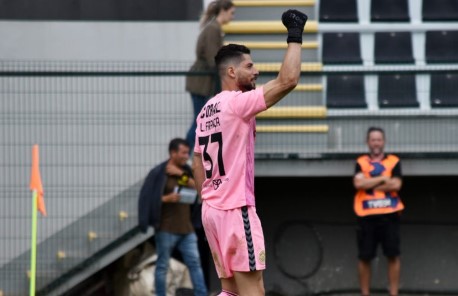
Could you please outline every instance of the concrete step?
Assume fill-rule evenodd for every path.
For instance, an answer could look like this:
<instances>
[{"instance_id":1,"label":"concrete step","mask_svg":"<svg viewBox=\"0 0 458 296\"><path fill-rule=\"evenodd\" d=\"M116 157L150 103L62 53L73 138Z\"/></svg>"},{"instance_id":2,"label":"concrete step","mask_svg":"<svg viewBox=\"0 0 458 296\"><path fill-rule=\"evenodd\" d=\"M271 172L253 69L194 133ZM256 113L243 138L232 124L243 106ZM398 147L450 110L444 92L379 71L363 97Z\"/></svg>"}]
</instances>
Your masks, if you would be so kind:
<instances>
[{"instance_id":1,"label":"concrete step","mask_svg":"<svg viewBox=\"0 0 458 296\"><path fill-rule=\"evenodd\" d=\"M256 126L256 132L259 133L328 133L329 129L328 125L323 124L315 125L303 125L299 124L295 125L266 125L262 124Z\"/></svg>"},{"instance_id":2,"label":"concrete step","mask_svg":"<svg viewBox=\"0 0 458 296\"><path fill-rule=\"evenodd\" d=\"M300 77L299 83L296 87L295 91L305 91L322 92L324 88L322 81L322 77L319 75L304 75ZM277 77L278 73L272 72L261 72L257 80L257 85L259 86L266 83L271 80ZM255 67L257 64L255 61Z\"/></svg>"},{"instance_id":3,"label":"concrete step","mask_svg":"<svg viewBox=\"0 0 458 296\"><path fill-rule=\"evenodd\" d=\"M301 83L291 92L284 98L276 104L277 108L279 106L287 107L288 106L295 107L299 106L303 107L312 106L324 106L323 86L320 82L322 77L311 77L304 77L300 78L306 83ZM265 83L275 77L273 76L262 75L258 80L257 87L261 87Z\"/></svg>"},{"instance_id":4,"label":"concrete step","mask_svg":"<svg viewBox=\"0 0 458 296\"><path fill-rule=\"evenodd\" d=\"M319 83L314 83L316 84L298 84L294 90L292 91L295 92L322 92L323 90L323 85ZM257 87L259 87L263 86L263 84L258 84Z\"/></svg>"},{"instance_id":5,"label":"concrete step","mask_svg":"<svg viewBox=\"0 0 458 296\"><path fill-rule=\"evenodd\" d=\"M316 92L293 92L295 91L291 92L284 98L278 103L275 105L279 107L304 106L324 106L323 96L322 93Z\"/></svg>"},{"instance_id":6,"label":"concrete step","mask_svg":"<svg viewBox=\"0 0 458 296\"><path fill-rule=\"evenodd\" d=\"M270 42L262 41L251 41L235 40L231 40L231 38L227 38L225 44L231 43L242 44L248 47L251 51L251 55L254 61L277 62L283 60L283 59L287 46L286 40L284 36L285 40L281 41ZM317 61L319 60L317 48L318 48L318 41L309 41L303 43L302 47L301 58L304 61Z\"/></svg>"},{"instance_id":7,"label":"concrete step","mask_svg":"<svg viewBox=\"0 0 458 296\"><path fill-rule=\"evenodd\" d=\"M299 10L303 12L307 15L309 19L317 19L316 14L315 1L285 1L259 0L249 1L242 0L238 1L233 1L237 9L235 14L236 20L279 20L283 12L289 9L295 9Z\"/></svg>"},{"instance_id":8,"label":"concrete step","mask_svg":"<svg viewBox=\"0 0 458 296\"><path fill-rule=\"evenodd\" d=\"M258 122L256 129L256 154L301 154L322 151L327 147L327 132L329 128L326 124L316 124L310 123L310 120L294 120L281 120L282 124L274 124L272 120L268 120L266 124Z\"/></svg>"},{"instance_id":9,"label":"concrete step","mask_svg":"<svg viewBox=\"0 0 458 296\"><path fill-rule=\"evenodd\" d=\"M256 61L271 62L275 62L282 61L284 57L286 50L252 50L251 53L252 58L256 63ZM319 61L318 52L315 50L302 50L301 55L301 60L304 61L313 62L317 62Z\"/></svg>"},{"instance_id":10,"label":"concrete step","mask_svg":"<svg viewBox=\"0 0 458 296\"><path fill-rule=\"evenodd\" d=\"M282 43L287 45L286 39L287 41L287 34L276 33L256 34L234 33L224 35L224 40L229 43L229 42L233 43L256 42L267 43L269 44L273 42L279 44L280 47ZM319 48L318 37L318 33L312 33L308 34L303 34L303 45L310 48L302 48L305 49L314 49L315 43L317 46L316 50Z\"/></svg>"},{"instance_id":11,"label":"concrete step","mask_svg":"<svg viewBox=\"0 0 458 296\"><path fill-rule=\"evenodd\" d=\"M321 119L326 118L326 107L322 106L291 106L283 107L273 107L261 113L256 116L257 119L282 119L286 118L291 119L298 118L302 119L311 118L317 118Z\"/></svg>"},{"instance_id":12,"label":"concrete step","mask_svg":"<svg viewBox=\"0 0 458 296\"><path fill-rule=\"evenodd\" d=\"M281 63L279 62L275 62L271 63L256 63L255 65L257 69L261 72L277 72L279 71L281 67ZM301 71L304 72L310 71L311 72L317 72L322 71L322 67L323 67L322 63L315 62L317 63L302 63L301 66Z\"/></svg>"},{"instance_id":13,"label":"concrete step","mask_svg":"<svg viewBox=\"0 0 458 296\"><path fill-rule=\"evenodd\" d=\"M315 6L317 1L313 0L236 0L232 2L238 7L268 7L289 6Z\"/></svg>"},{"instance_id":14,"label":"concrete step","mask_svg":"<svg viewBox=\"0 0 458 296\"><path fill-rule=\"evenodd\" d=\"M241 44L246 46L251 49L263 49L267 50L278 49L287 49L288 45L285 41L281 42L281 41L277 42L261 41L250 41L236 40L232 40L228 39L231 41L226 41L225 43L226 45L230 43ZM318 42L316 41L307 41L302 43L302 49L318 49Z\"/></svg>"},{"instance_id":15,"label":"concrete step","mask_svg":"<svg viewBox=\"0 0 458 296\"><path fill-rule=\"evenodd\" d=\"M286 34L227 34L225 37L225 43L230 43L243 44L250 48L255 62L263 61L264 62L278 62L283 60L287 45L286 41L287 37ZM303 48L301 57L303 61L313 62L317 62L321 60L319 53L319 44L317 38L318 38L317 34L303 34Z\"/></svg>"},{"instance_id":16,"label":"concrete step","mask_svg":"<svg viewBox=\"0 0 458 296\"><path fill-rule=\"evenodd\" d=\"M273 20L269 21L233 21L228 24L223 26L223 31L227 34L286 34L287 30L286 29L280 20ZM305 27L304 33L318 33L318 25L317 21L310 20Z\"/></svg>"}]
</instances>

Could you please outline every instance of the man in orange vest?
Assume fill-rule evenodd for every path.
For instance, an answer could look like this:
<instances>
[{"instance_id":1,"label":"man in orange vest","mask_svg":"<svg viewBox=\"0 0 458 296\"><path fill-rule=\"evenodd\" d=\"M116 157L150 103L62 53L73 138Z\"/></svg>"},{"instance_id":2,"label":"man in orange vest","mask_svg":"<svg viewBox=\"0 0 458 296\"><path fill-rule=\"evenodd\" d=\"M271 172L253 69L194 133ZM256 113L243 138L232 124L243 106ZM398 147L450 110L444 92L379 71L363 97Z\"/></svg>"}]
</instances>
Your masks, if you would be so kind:
<instances>
[{"instance_id":1,"label":"man in orange vest","mask_svg":"<svg viewBox=\"0 0 458 296\"><path fill-rule=\"evenodd\" d=\"M400 212L405 208L398 194L402 184L401 165L398 156L384 153L385 134L382 128L372 127L367 130L367 145L369 149L369 154L360 156L357 160L353 182L357 192L354 199L354 210L358 217L357 239L358 243L358 255L359 261L358 266L360 287L362 296L368 296L370 292L371 266L371 260L376 256L377 246L381 243L384 254L388 261L388 269L389 291L391 296L397 296L400 276Z\"/></svg>"}]
</instances>

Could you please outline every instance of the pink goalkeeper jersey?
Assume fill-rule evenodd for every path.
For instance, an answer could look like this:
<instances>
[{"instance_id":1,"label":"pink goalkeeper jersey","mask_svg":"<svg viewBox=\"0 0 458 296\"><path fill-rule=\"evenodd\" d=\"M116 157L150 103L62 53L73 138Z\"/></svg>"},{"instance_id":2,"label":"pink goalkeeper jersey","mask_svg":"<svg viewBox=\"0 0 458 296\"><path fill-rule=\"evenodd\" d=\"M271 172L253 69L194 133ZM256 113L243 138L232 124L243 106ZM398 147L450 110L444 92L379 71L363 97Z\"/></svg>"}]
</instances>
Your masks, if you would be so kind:
<instances>
[{"instance_id":1,"label":"pink goalkeeper jersey","mask_svg":"<svg viewBox=\"0 0 458 296\"><path fill-rule=\"evenodd\" d=\"M255 118L256 114L267 109L264 99L263 87L247 92L235 91L223 91L211 99L206 103L197 119L196 142L193 152L201 154L206 178L202 186L202 199L212 207L224 210L233 209L248 205L255 206L254 189L254 150L256 126Z\"/></svg>"}]
</instances>

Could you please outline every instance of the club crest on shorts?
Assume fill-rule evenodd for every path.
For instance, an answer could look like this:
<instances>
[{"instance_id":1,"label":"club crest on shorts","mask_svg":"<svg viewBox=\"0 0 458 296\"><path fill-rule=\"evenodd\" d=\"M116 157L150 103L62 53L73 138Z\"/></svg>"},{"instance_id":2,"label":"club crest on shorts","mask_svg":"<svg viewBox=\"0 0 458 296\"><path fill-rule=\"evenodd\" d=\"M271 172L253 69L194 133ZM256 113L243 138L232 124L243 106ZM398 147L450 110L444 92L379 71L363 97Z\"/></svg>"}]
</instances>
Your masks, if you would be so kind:
<instances>
[{"instance_id":1,"label":"club crest on shorts","mask_svg":"<svg viewBox=\"0 0 458 296\"><path fill-rule=\"evenodd\" d=\"M266 261L266 257L265 250L263 250L259 252L258 259L261 264L265 264Z\"/></svg>"}]
</instances>

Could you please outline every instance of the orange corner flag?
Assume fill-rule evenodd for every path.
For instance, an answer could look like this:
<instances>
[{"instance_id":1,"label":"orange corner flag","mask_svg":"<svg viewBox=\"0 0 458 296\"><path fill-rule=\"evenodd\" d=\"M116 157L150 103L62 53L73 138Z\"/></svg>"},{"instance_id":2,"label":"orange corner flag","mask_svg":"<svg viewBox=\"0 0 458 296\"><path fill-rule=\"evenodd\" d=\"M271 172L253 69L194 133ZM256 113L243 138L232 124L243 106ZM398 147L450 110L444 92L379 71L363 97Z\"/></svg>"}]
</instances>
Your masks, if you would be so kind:
<instances>
[{"instance_id":1,"label":"orange corner flag","mask_svg":"<svg viewBox=\"0 0 458 296\"><path fill-rule=\"evenodd\" d=\"M38 211L40 211L41 212L43 216L47 216L47 214L43 196L44 194L41 178L39 167L39 149L38 145L34 145L32 149L32 163L30 183L30 190L38 192L37 193L37 205Z\"/></svg>"}]
</instances>

